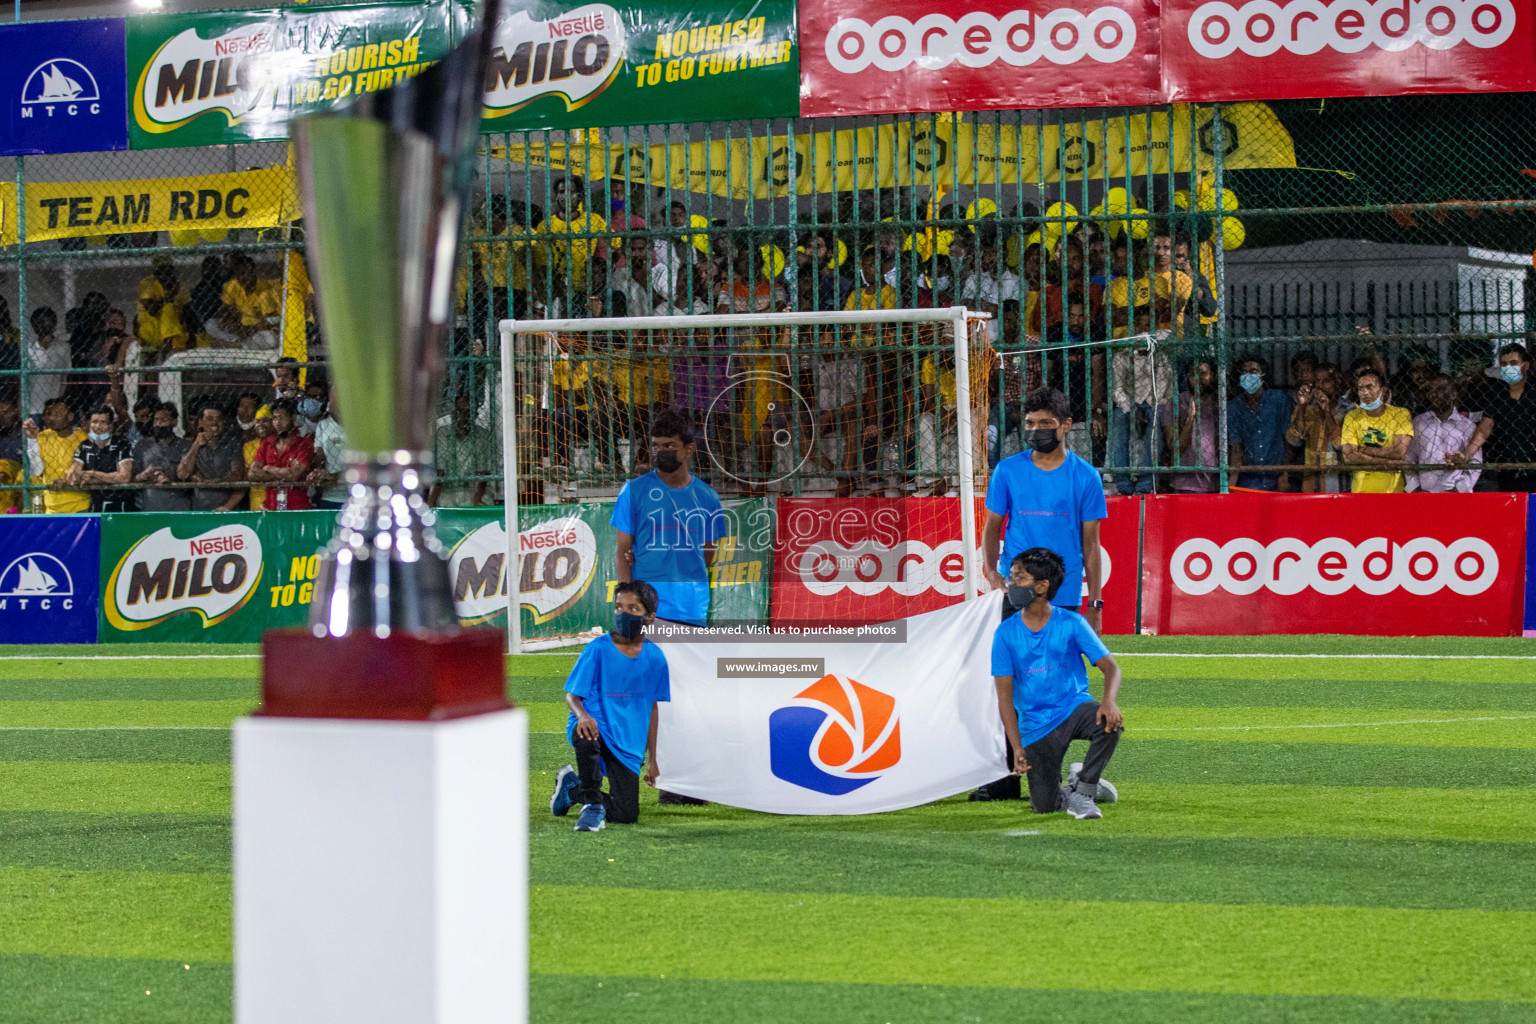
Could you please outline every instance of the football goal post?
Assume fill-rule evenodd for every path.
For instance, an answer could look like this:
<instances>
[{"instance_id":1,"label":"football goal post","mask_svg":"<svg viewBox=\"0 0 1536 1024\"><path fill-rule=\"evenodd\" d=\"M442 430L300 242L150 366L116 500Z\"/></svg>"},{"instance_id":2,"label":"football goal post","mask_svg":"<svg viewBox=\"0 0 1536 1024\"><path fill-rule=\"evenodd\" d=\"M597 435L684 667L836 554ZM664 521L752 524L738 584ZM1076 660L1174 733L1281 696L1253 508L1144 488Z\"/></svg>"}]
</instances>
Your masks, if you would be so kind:
<instances>
[{"instance_id":1,"label":"football goal post","mask_svg":"<svg viewBox=\"0 0 1536 1024\"><path fill-rule=\"evenodd\" d=\"M690 422L698 449L692 471L714 488L726 504L778 507L777 518L805 511L797 523L841 515L837 544L816 549L822 580L807 577L815 588L861 592L879 572L895 572L897 592L918 572L938 573L941 560L950 599L974 596L980 579L975 493L985 483L987 382L995 357L987 341L987 315L958 307L506 320L499 322L502 447L505 487L505 598L510 652L526 650L521 608L534 608L536 624L549 615L529 593L563 573L534 564L542 536L518 540L542 514L525 507L612 501L626 481L651 470L650 423L666 410L680 414ZM873 509L900 505L900 516L930 517L927 523L870 522ZM907 525L924 555L890 557L890 545L907 543ZM939 534L953 529L957 504L959 531L933 556ZM843 622L869 611L849 601ZM786 540L782 530L771 541L776 551ZM559 639L541 627L538 640Z\"/></svg>"}]
</instances>

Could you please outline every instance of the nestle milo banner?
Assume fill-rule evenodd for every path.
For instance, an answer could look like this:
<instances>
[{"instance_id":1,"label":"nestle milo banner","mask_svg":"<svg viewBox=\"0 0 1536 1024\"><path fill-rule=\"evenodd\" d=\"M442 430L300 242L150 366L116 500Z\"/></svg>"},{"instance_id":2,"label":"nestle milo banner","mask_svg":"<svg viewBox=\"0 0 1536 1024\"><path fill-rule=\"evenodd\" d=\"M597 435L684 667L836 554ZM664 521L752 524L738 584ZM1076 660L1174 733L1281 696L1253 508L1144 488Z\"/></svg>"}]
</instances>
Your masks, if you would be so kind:
<instances>
[{"instance_id":1,"label":"nestle milo banner","mask_svg":"<svg viewBox=\"0 0 1536 1024\"><path fill-rule=\"evenodd\" d=\"M246 513L109 514L101 516L101 618L99 638L102 642L214 641L255 643L267 629L301 625L306 622L319 560L317 551L334 533L335 512Z\"/></svg>"},{"instance_id":2,"label":"nestle milo banner","mask_svg":"<svg viewBox=\"0 0 1536 1024\"><path fill-rule=\"evenodd\" d=\"M131 17L128 21L127 58L132 148L180 147L287 138L289 118L336 104L358 94L377 91L419 73L446 53L450 44L448 4L418 2L349 7L254 10Z\"/></svg>"},{"instance_id":3,"label":"nestle milo banner","mask_svg":"<svg viewBox=\"0 0 1536 1024\"><path fill-rule=\"evenodd\" d=\"M551 506L524 506L520 511L517 573L524 638L539 638L587 632L593 627L611 628L613 591L617 581L615 556L616 536L609 522L613 506L607 502ZM505 569L506 537L501 509L445 509L438 513L437 534L450 551L450 578L460 621L466 625L494 625L505 629L508 580ZM767 618L775 513L770 499L751 499L723 503L729 529L718 543L712 573L711 620Z\"/></svg>"},{"instance_id":4,"label":"nestle milo banner","mask_svg":"<svg viewBox=\"0 0 1536 1024\"><path fill-rule=\"evenodd\" d=\"M705 2L661 3L650 0L618 0L617 4L532 0L505 6L494 33L485 91L484 131L503 131L797 116L799 104L798 42L794 0L709 0Z\"/></svg>"}]
</instances>

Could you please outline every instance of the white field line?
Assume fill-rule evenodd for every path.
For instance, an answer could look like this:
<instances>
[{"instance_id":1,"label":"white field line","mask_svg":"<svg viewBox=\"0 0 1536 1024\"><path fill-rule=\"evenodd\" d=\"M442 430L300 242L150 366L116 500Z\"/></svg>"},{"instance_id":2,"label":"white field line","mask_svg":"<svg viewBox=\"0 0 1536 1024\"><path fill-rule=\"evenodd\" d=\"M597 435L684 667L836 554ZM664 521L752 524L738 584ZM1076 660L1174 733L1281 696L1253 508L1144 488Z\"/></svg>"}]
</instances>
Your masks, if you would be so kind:
<instances>
[{"instance_id":1,"label":"white field line","mask_svg":"<svg viewBox=\"0 0 1536 1024\"><path fill-rule=\"evenodd\" d=\"M1290 724L1284 725L1241 725L1194 727L1132 728L1136 734L1229 731L1367 728L1426 724L1452 724L1456 723L1519 720L1536 720L1536 714L1524 715L1480 716L1453 718L1396 720L1369 722Z\"/></svg>"}]
</instances>

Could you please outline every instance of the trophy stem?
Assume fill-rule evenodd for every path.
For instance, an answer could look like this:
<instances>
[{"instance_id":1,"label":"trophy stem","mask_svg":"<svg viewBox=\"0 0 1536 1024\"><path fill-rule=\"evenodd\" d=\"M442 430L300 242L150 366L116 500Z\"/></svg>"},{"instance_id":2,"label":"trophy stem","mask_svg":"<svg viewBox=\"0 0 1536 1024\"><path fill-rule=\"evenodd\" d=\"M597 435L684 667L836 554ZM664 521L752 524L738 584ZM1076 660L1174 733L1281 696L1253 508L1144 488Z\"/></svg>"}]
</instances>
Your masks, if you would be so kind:
<instances>
[{"instance_id":1,"label":"trophy stem","mask_svg":"<svg viewBox=\"0 0 1536 1024\"><path fill-rule=\"evenodd\" d=\"M431 479L432 453L399 450L374 454L346 452L346 480L351 493L339 516L337 533L325 550L311 607L310 630L316 637L369 635L383 638L402 631L411 634L457 632L446 554L432 529L433 515L423 495Z\"/></svg>"}]
</instances>

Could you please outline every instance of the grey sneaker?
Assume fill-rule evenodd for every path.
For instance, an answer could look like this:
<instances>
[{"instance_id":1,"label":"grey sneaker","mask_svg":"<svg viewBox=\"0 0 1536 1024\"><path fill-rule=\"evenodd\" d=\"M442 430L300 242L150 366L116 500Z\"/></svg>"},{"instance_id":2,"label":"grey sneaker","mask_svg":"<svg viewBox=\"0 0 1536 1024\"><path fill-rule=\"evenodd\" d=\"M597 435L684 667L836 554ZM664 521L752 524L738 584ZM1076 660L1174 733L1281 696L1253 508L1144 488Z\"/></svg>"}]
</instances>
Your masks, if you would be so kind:
<instances>
[{"instance_id":1,"label":"grey sneaker","mask_svg":"<svg viewBox=\"0 0 1536 1024\"><path fill-rule=\"evenodd\" d=\"M1064 791L1066 812L1076 819L1097 819L1102 817L1101 812L1091 797L1074 788Z\"/></svg>"},{"instance_id":2,"label":"grey sneaker","mask_svg":"<svg viewBox=\"0 0 1536 1024\"><path fill-rule=\"evenodd\" d=\"M1116 803L1118 799L1118 792L1114 785L1101 777L1094 799L1096 803ZM1083 766L1083 762L1076 762L1069 765L1069 773L1065 786L1069 789L1075 787L1078 777Z\"/></svg>"}]
</instances>

